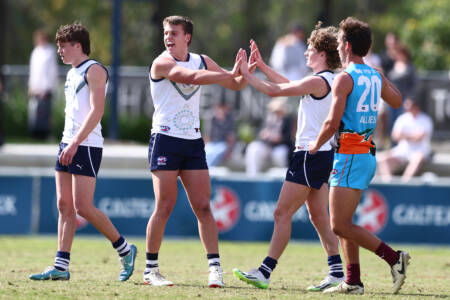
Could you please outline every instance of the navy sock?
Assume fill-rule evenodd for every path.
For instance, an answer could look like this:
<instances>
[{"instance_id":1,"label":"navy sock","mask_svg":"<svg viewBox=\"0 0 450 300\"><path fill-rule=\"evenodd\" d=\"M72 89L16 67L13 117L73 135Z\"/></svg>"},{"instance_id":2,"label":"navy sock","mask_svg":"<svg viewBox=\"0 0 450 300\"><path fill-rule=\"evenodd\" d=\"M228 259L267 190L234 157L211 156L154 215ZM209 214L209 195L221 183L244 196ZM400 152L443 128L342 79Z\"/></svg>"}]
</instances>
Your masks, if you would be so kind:
<instances>
[{"instance_id":1,"label":"navy sock","mask_svg":"<svg viewBox=\"0 0 450 300\"><path fill-rule=\"evenodd\" d=\"M329 274L334 277L340 278L344 276L342 262L341 258L339 254L333 256L329 256L328 258Z\"/></svg>"},{"instance_id":2,"label":"navy sock","mask_svg":"<svg viewBox=\"0 0 450 300\"><path fill-rule=\"evenodd\" d=\"M130 247L124 237L120 236L118 240L115 242L111 244L118 253L120 257L123 257L129 254L130 252Z\"/></svg>"},{"instance_id":3,"label":"navy sock","mask_svg":"<svg viewBox=\"0 0 450 300\"><path fill-rule=\"evenodd\" d=\"M54 262L54 268L60 271L67 271L69 267L70 259L70 252L58 251L57 250L56 256Z\"/></svg>"},{"instance_id":4,"label":"navy sock","mask_svg":"<svg viewBox=\"0 0 450 300\"><path fill-rule=\"evenodd\" d=\"M278 261L268 256L264 259L264 260L261 265L258 269L263 274L266 279L268 279L275 268Z\"/></svg>"},{"instance_id":5,"label":"navy sock","mask_svg":"<svg viewBox=\"0 0 450 300\"><path fill-rule=\"evenodd\" d=\"M144 272L145 273L149 273L151 268L158 268L158 253L146 253L146 266Z\"/></svg>"},{"instance_id":6,"label":"navy sock","mask_svg":"<svg viewBox=\"0 0 450 300\"><path fill-rule=\"evenodd\" d=\"M213 253L215 254L207 254L207 256L209 267L214 266L220 266L220 258L218 253Z\"/></svg>"}]
</instances>

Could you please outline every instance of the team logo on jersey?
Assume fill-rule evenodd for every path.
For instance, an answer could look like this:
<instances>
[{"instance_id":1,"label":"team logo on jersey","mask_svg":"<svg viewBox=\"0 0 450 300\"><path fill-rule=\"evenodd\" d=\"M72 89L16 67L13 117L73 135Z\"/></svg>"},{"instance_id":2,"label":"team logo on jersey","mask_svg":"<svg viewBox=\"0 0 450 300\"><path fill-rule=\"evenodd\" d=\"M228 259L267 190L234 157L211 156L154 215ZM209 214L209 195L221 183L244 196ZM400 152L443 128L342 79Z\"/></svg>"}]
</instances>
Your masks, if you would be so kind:
<instances>
[{"instance_id":1,"label":"team logo on jersey","mask_svg":"<svg viewBox=\"0 0 450 300\"><path fill-rule=\"evenodd\" d=\"M338 172L338 170L336 169L332 169L331 174L332 175L336 175Z\"/></svg>"},{"instance_id":2,"label":"team logo on jersey","mask_svg":"<svg viewBox=\"0 0 450 300\"><path fill-rule=\"evenodd\" d=\"M211 205L211 209L217 225L219 232L225 232L231 230L237 222L239 220L241 208L239 199L236 195L230 188L221 186L215 189L212 199Z\"/></svg>"},{"instance_id":3,"label":"team logo on jersey","mask_svg":"<svg viewBox=\"0 0 450 300\"><path fill-rule=\"evenodd\" d=\"M191 111L187 109L187 106L185 106L184 109L175 114L174 118L173 119L174 125L180 130L188 130L193 128L196 119L194 115Z\"/></svg>"},{"instance_id":4,"label":"team logo on jersey","mask_svg":"<svg viewBox=\"0 0 450 300\"><path fill-rule=\"evenodd\" d=\"M168 158L167 160L167 157L163 156L159 156L158 158L157 156L157 165L160 166L165 166L167 162Z\"/></svg>"},{"instance_id":5,"label":"team logo on jersey","mask_svg":"<svg viewBox=\"0 0 450 300\"><path fill-rule=\"evenodd\" d=\"M161 124L160 129L162 132L166 132L170 131L170 127L169 126L165 126L162 125Z\"/></svg>"},{"instance_id":6,"label":"team logo on jersey","mask_svg":"<svg viewBox=\"0 0 450 300\"><path fill-rule=\"evenodd\" d=\"M358 207L355 214L356 219L355 223L363 227L371 232L375 234L380 232L385 226L387 222L388 216L388 208L387 203L383 195L379 192L370 188L369 190L365 191Z\"/></svg>"}]
</instances>

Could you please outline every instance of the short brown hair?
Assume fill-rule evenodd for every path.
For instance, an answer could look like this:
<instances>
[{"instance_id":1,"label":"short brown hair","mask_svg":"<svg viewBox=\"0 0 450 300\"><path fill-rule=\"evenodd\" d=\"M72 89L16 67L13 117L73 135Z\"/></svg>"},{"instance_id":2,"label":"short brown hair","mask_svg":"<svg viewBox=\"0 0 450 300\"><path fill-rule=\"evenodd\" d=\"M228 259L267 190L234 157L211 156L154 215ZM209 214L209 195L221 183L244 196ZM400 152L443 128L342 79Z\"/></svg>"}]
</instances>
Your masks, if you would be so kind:
<instances>
[{"instance_id":1,"label":"short brown hair","mask_svg":"<svg viewBox=\"0 0 450 300\"><path fill-rule=\"evenodd\" d=\"M326 55L326 62L329 68L334 69L341 67L341 63L338 51L337 28L332 26L321 28L323 22L319 21L316 25L309 38L307 42L319 52L325 51Z\"/></svg>"},{"instance_id":2,"label":"short brown hair","mask_svg":"<svg viewBox=\"0 0 450 300\"><path fill-rule=\"evenodd\" d=\"M90 40L89 33L86 28L76 21L75 23L66 25L61 25L57 31L55 39L56 43L62 42L61 43L67 42L74 43L80 43L82 47L83 54L89 55L91 51L90 48Z\"/></svg>"},{"instance_id":3,"label":"short brown hair","mask_svg":"<svg viewBox=\"0 0 450 300\"><path fill-rule=\"evenodd\" d=\"M181 25L185 34L189 34L191 35L191 39L189 40L188 45L190 45L192 39L193 33L193 22L188 17L180 16L168 16L170 17L166 17L163 21L163 27L167 24L176 25Z\"/></svg>"},{"instance_id":4,"label":"short brown hair","mask_svg":"<svg viewBox=\"0 0 450 300\"><path fill-rule=\"evenodd\" d=\"M368 24L353 17L348 17L341 21L339 25L339 29L343 32L343 39L351 44L353 54L363 57L366 56L372 44L372 35L370 27Z\"/></svg>"}]
</instances>

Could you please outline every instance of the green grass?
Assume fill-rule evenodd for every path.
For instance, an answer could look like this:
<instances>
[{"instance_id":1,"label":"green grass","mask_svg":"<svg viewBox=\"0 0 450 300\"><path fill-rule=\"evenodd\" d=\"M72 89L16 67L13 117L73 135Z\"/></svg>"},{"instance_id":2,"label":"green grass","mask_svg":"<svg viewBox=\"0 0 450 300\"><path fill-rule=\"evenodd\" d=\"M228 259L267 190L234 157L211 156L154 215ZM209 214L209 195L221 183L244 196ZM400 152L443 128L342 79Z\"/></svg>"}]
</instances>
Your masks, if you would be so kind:
<instances>
[{"instance_id":1,"label":"green grass","mask_svg":"<svg viewBox=\"0 0 450 300\"><path fill-rule=\"evenodd\" d=\"M319 282L327 273L326 256L318 243L290 243L273 274L271 284L267 290L261 290L247 285L232 276L232 268L238 267L244 270L258 266L267 253L269 243L250 243L220 242L220 251L226 287L222 289L210 289L206 287L207 283L208 269L204 251L199 240L164 240L159 257L160 268L163 274L176 285L172 287L155 287L143 285L142 275L145 264L145 240L129 238L139 248L135 272L129 281L122 283L118 282L117 278L120 267L115 252L108 241L102 238L76 237L71 254L71 280L35 282L28 279L29 274L43 271L48 265L52 265L56 249L56 237L14 237L0 236L0 299L256 299L356 299L362 296L332 296L306 292L306 286ZM387 264L373 254L365 250L361 250L362 276L366 292L364 297L372 299L437 299L450 298L450 247L433 247L402 245L401 249L409 251L412 257L407 280L399 295L391 295L391 276Z\"/></svg>"}]
</instances>

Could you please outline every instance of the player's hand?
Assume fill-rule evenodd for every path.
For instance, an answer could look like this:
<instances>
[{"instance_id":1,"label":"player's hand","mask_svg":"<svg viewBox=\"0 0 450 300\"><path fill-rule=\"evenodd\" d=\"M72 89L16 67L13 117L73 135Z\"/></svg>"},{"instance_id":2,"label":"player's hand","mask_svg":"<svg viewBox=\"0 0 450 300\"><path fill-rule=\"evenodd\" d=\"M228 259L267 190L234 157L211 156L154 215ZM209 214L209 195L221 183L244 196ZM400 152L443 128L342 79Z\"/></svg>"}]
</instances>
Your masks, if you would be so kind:
<instances>
[{"instance_id":1,"label":"player's hand","mask_svg":"<svg viewBox=\"0 0 450 300\"><path fill-rule=\"evenodd\" d=\"M250 46L251 54L249 60L249 68L251 69L253 66L261 68L261 67L264 63L264 61L263 61L258 47L255 41L253 39L251 40L250 41Z\"/></svg>"},{"instance_id":2,"label":"player's hand","mask_svg":"<svg viewBox=\"0 0 450 300\"><path fill-rule=\"evenodd\" d=\"M248 74L249 72L249 66L247 60L247 56L246 51L242 49L242 61L240 67L240 72L244 75Z\"/></svg>"},{"instance_id":3,"label":"player's hand","mask_svg":"<svg viewBox=\"0 0 450 300\"><path fill-rule=\"evenodd\" d=\"M314 141L315 142L310 142L308 145L308 150L309 154L314 155L312 154L318 153L316 152L320 149L319 148L316 142Z\"/></svg>"},{"instance_id":4,"label":"player's hand","mask_svg":"<svg viewBox=\"0 0 450 300\"><path fill-rule=\"evenodd\" d=\"M234 77L236 77L240 75L240 67L245 59L246 62L246 54L244 49L240 48L237 54L236 58L235 63L231 72L231 76ZM244 55L245 53L245 57L244 59Z\"/></svg>"},{"instance_id":5,"label":"player's hand","mask_svg":"<svg viewBox=\"0 0 450 300\"><path fill-rule=\"evenodd\" d=\"M72 163L73 158L75 155L78 149L78 145L73 143L68 144L65 148L64 148L59 157L59 161L63 166L67 166Z\"/></svg>"}]
</instances>

